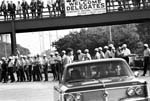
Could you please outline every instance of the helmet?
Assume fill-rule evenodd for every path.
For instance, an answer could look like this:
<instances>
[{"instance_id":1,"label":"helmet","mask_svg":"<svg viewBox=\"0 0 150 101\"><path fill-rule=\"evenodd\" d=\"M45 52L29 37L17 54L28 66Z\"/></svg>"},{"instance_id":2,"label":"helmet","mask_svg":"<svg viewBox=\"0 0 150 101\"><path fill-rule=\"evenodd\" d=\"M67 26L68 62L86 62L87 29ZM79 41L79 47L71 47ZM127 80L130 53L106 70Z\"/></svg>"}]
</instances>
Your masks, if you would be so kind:
<instances>
[{"instance_id":1,"label":"helmet","mask_svg":"<svg viewBox=\"0 0 150 101\"><path fill-rule=\"evenodd\" d=\"M99 49L97 48L94 49L97 53Z\"/></svg>"},{"instance_id":2,"label":"helmet","mask_svg":"<svg viewBox=\"0 0 150 101\"><path fill-rule=\"evenodd\" d=\"M104 46L104 49L108 49L108 46Z\"/></svg>"},{"instance_id":3,"label":"helmet","mask_svg":"<svg viewBox=\"0 0 150 101\"><path fill-rule=\"evenodd\" d=\"M84 52L87 53L90 51L87 49L85 49Z\"/></svg>"},{"instance_id":4,"label":"helmet","mask_svg":"<svg viewBox=\"0 0 150 101\"><path fill-rule=\"evenodd\" d=\"M81 50L77 50L77 53L81 53Z\"/></svg>"},{"instance_id":5,"label":"helmet","mask_svg":"<svg viewBox=\"0 0 150 101\"><path fill-rule=\"evenodd\" d=\"M144 46L148 48L148 44L144 44Z\"/></svg>"}]
</instances>

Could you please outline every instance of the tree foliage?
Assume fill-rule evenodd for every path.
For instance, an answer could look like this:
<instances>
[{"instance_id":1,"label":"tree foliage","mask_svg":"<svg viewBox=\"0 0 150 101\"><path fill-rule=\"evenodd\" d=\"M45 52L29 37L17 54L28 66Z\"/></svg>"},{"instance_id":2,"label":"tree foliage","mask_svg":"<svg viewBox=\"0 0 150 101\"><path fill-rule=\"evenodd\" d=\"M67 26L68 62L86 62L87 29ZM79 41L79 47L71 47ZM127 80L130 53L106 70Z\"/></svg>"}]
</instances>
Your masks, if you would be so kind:
<instances>
[{"instance_id":1,"label":"tree foliage","mask_svg":"<svg viewBox=\"0 0 150 101\"><path fill-rule=\"evenodd\" d=\"M69 33L71 34L67 35L59 40L57 42L53 43L58 51L65 50L69 47L73 48L75 52L78 48L79 49L83 50L87 48L89 49L92 54L94 49L101 46L102 47L106 45L108 45L110 37L110 27L108 26L106 27L97 27L85 29L83 29L79 32L71 32ZM139 42L139 34L137 33L137 29L135 24L132 24L128 25L119 25L111 26L111 30L113 42L115 46L116 47L120 46L125 43L125 44L129 45L128 46L131 50L133 52L135 51L137 47L137 43Z\"/></svg>"}]
</instances>

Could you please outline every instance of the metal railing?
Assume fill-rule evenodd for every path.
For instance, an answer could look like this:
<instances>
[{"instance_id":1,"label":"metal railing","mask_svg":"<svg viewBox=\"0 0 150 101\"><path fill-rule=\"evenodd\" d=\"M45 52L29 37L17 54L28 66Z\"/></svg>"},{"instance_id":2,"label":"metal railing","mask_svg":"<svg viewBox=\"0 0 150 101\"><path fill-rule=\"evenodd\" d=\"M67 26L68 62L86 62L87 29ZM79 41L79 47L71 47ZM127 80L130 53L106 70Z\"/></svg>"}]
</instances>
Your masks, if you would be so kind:
<instances>
[{"instance_id":1,"label":"metal railing","mask_svg":"<svg viewBox=\"0 0 150 101\"><path fill-rule=\"evenodd\" d=\"M124 12L128 11L141 10L150 9L150 0L140 0L140 2L137 1L139 0L106 0L106 13L117 12ZM6 19L5 20L4 15L1 11L0 17L0 21L4 21L19 20L34 19L52 18L64 17L68 17L66 16L65 15L65 11L59 9L59 10L55 8L54 9L54 10L49 11L47 7L46 7L42 9L42 14L41 12L42 16L40 18L39 16L33 17L30 9L29 11L28 9L29 15L30 16L25 19L23 16L23 14L22 10L20 14L18 14L16 10L15 14L15 18L13 19L11 18L9 14L8 13L8 18ZM38 15L37 13L39 12L36 12L36 15Z\"/></svg>"}]
</instances>

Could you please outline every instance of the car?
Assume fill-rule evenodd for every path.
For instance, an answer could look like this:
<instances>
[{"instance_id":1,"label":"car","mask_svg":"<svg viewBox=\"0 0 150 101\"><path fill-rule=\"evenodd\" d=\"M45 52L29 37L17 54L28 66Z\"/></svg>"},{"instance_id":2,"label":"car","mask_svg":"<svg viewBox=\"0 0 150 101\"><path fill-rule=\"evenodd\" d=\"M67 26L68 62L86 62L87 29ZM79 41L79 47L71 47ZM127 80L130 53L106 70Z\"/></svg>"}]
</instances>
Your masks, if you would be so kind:
<instances>
[{"instance_id":1,"label":"car","mask_svg":"<svg viewBox=\"0 0 150 101\"><path fill-rule=\"evenodd\" d=\"M77 62L66 65L66 66L63 73L62 78L58 85L54 86L54 101L148 101L148 86L146 81L141 79L138 79L137 74L136 77L124 59L118 58L109 58L111 59L106 59L92 60Z\"/></svg>"}]
</instances>

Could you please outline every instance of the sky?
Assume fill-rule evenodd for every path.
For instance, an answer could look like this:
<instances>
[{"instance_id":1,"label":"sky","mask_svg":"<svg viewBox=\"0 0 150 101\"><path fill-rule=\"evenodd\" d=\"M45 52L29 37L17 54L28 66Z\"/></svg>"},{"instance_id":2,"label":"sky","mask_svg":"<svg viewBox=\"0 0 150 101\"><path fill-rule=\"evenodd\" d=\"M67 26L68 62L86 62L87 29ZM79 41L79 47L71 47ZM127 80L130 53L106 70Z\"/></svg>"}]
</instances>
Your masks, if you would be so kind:
<instances>
[{"instance_id":1,"label":"sky","mask_svg":"<svg viewBox=\"0 0 150 101\"><path fill-rule=\"evenodd\" d=\"M45 50L51 49L55 49L51 47L51 43L54 42L68 34L70 34L68 33L72 30L67 29L69 30L64 30L50 31L40 32L24 33L20 33L16 34L17 42L17 44L19 44L24 47L29 49L31 53L31 54L36 55L34 54L39 54Z\"/></svg>"}]
</instances>

